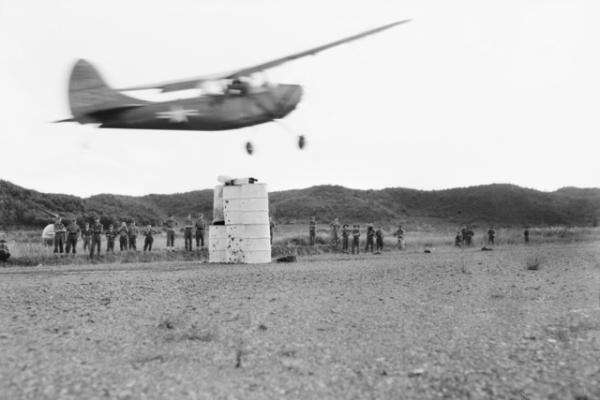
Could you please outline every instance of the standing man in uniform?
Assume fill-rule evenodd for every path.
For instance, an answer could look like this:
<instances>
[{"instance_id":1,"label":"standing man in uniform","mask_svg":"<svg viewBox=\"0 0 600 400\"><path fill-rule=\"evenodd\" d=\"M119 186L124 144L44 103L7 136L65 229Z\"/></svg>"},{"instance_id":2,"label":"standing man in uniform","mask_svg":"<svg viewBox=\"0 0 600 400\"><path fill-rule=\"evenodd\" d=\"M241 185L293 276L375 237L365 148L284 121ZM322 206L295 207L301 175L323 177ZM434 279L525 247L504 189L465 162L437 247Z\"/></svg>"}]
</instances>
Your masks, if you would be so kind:
<instances>
[{"instance_id":1,"label":"standing man in uniform","mask_svg":"<svg viewBox=\"0 0 600 400\"><path fill-rule=\"evenodd\" d=\"M91 233L90 224L86 222L83 230L81 233L83 241L83 250L84 252L89 251L90 244L91 238Z\"/></svg>"},{"instance_id":2,"label":"standing man in uniform","mask_svg":"<svg viewBox=\"0 0 600 400\"><path fill-rule=\"evenodd\" d=\"M90 254L90 258L94 258L94 251L96 248L98 256L100 255L101 241L101 236L103 232L103 227L101 223L99 218L95 218L95 221L91 228L91 241Z\"/></svg>"},{"instance_id":3,"label":"standing man in uniform","mask_svg":"<svg viewBox=\"0 0 600 400\"><path fill-rule=\"evenodd\" d=\"M356 250L356 254L359 254L359 249L360 245L359 240L360 242L360 227L357 223L353 225L352 234L353 238L352 247L352 254L355 254L355 250Z\"/></svg>"},{"instance_id":4,"label":"standing man in uniform","mask_svg":"<svg viewBox=\"0 0 600 400\"><path fill-rule=\"evenodd\" d=\"M196 248L200 247L204 247L205 222L204 219L203 214L199 214L199 218L196 220L195 225L195 232Z\"/></svg>"},{"instance_id":5,"label":"standing man in uniform","mask_svg":"<svg viewBox=\"0 0 600 400\"><path fill-rule=\"evenodd\" d=\"M401 225L399 225L397 231L396 230L395 235L397 238L397 246L399 250L403 250L404 248L404 231Z\"/></svg>"},{"instance_id":6,"label":"standing man in uniform","mask_svg":"<svg viewBox=\"0 0 600 400\"><path fill-rule=\"evenodd\" d=\"M144 240L144 244L143 251L152 251L153 237L155 231L153 230L151 225L147 225L147 227L143 230Z\"/></svg>"},{"instance_id":7,"label":"standing man in uniform","mask_svg":"<svg viewBox=\"0 0 600 400\"><path fill-rule=\"evenodd\" d=\"M382 249L383 251L384 240L382 228L379 226L377 230L375 231L376 245L376 250L375 254L381 254Z\"/></svg>"},{"instance_id":8,"label":"standing man in uniform","mask_svg":"<svg viewBox=\"0 0 600 400\"><path fill-rule=\"evenodd\" d=\"M495 237L495 229L494 231L493 227L490 227L487 233L488 233L488 244L493 245L494 245Z\"/></svg>"},{"instance_id":9,"label":"standing man in uniform","mask_svg":"<svg viewBox=\"0 0 600 400\"><path fill-rule=\"evenodd\" d=\"M272 217L269 217L269 221L270 239L270 243L272 246L274 233L275 225L275 224L271 218Z\"/></svg>"},{"instance_id":10,"label":"standing man in uniform","mask_svg":"<svg viewBox=\"0 0 600 400\"><path fill-rule=\"evenodd\" d=\"M76 254L76 249L78 237L80 233L80 229L77 223L75 217L70 223L67 228L67 234L66 253L69 254L72 248L72 254Z\"/></svg>"},{"instance_id":11,"label":"standing man in uniform","mask_svg":"<svg viewBox=\"0 0 600 400\"><path fill-rule=\"evenodd\" d=\"M472 239L474 235L474 233L471 227L469 226L465 228L465 232L463 235L463 239L465 243L466 246L471 246L472 244Z\"/></svg>"},{"instance_id":12,"label":"standing man in uniform","mask_svg":"<svg viewBox=\"0 0 600 400\"><path fill-rule=\"evenodd\" d=\"M63 253L64 251L65 238L66 234L66 229L60 217L57 217L54 226L55 235L54 240L54 253Z\"/></svg>"},{"instance_id":13,"label":"standing man in uniform","mask_svg":"<svg viewBox=\"0 0 600 400\"><path fill-rule=\"evenodd\" d=\"M374 243L375 231L372 223L367 225L367 234L366 232L367 238L365 250L366 252L370 250L373 254L374 250Z\"/></svg>"},{"instance_id":14,"label":"standing man in uniform","mask_svg":"<svg viewBox=\"0 0 600 400\"><path fill-rule=\"evenodd\" d=\"M335 218L330 225L331 229L331 246L337 250L339 243L339 238L338 231L340 226L338 218Z\"/></svg>"},{"instance_id":15,"label":"standing man in uniform","mask_svg":"<svg viewBox=\"0 0 600 400\"><path fill-rule=\"evenodd\" d=\"M126 221L122 221L121 225L118 232L119 235L119 239L120 251L126 251L128 248L128 241L129 231L127 227Z\"/></svg>"},{"instance_id":16,"label":"standing man in uniform","mask_svg":"<svg viewBox=\"0 0 600 400\"><path fill-rule=\"evenodd\" d=\"M529 243L529 229L526 227L524 231L524 240L525 244Z\"/></svg>"},{"instance_id":17,"label":"standing man in uniform","mask_svg":"<svg viewBox=\"0 0 600 400\"><path fill-rule=\"evenodd\" d=\"M113 228L113 224L110 224L106 233L107 245L106 251L107 253L111 252L114 253L114 247L115 243L116 233Z\"/></svg>"},{"instance_id":18,"label":"standing man in uniform","mask_svg":"<svg viewBox=\"0 0 600 400\"><path fill-rule=\"evenodd\" d=\"M166 234L167 244L166 242L167 251L174 251L175 232L175 228L178 224L176 220L175 220L173 216L169 216L165 222L166 230Z\"/></svg>"},{"instance_id":19,"label":"standing man in uniform","mask_svg":"<svg viewBox=\"0 0 600 400\"><path fill-rule=\"evenodd\" d=\"M342 249L343 253L348 253L349 245L349 239L350 231L349 226L348 224L344 224L342 228Z\"/></svg>"},{"instance_id":20,"label":"standing man in uniform","mask_svg":"<svg viewBox=\"0 0 600 400\"><path fill-rule=\"evenodd\" d=\"M133 219L128 228L128 241L129 249L132 250L137 250L137 242L138 228L136 225L135 219L134 221Z\"/></svg>"},{"instance_id":21,"label":"standing man in uniform","mask_svg":"<svg viewBox=\"0 0 600 400\"><path fill-rule=\"evenodd\" d=\"M314 246L316 242L316 217L312 216L309 222L309 245Z\"/></svg>"},{"instance_id":22,"label":"standing man in uniform","mask_svg":"<svg viewBox=\"0 0 600 400\"><path fill-rule=\"evenodd\" d=\"M462 247L462 236L461 231L458 231L456 236L455 237L455 241L454 243L455 247Z\"/></svg>"},{"instance_id":23,"label":"standing man in uniform","mask_svg":"<svg viewBox=\"0 0 600 400\"><path fill-rule=\"evenodd\" d=\"M192 242L194 223L190 214L188 216L185 221L184 228L184 234L185 250L188 251L192 251Z\"/></svg>"}]
</instances>

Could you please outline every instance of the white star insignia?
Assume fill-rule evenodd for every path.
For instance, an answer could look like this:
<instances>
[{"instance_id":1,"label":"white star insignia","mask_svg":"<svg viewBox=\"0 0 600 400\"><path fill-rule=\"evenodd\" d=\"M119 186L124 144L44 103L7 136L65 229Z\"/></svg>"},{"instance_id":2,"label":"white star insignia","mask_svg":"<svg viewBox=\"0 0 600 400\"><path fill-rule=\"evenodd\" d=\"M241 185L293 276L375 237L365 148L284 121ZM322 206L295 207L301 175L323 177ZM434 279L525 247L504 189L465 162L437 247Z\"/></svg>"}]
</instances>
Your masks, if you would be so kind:
<instances>
[{"instance_id":1,"label":"white star insignia","mask_svg":"<svg viewBox=\"0 0 600 400\"><path fill-rule=\"evenodd\" d=\"M178 123L187 122L189 116L196 116L200 114L197 110L185 109L180 106L171 106L169 111L156 112L156 118L161 119L167 119L171 122Z\"/></svg>"}]
</instances>

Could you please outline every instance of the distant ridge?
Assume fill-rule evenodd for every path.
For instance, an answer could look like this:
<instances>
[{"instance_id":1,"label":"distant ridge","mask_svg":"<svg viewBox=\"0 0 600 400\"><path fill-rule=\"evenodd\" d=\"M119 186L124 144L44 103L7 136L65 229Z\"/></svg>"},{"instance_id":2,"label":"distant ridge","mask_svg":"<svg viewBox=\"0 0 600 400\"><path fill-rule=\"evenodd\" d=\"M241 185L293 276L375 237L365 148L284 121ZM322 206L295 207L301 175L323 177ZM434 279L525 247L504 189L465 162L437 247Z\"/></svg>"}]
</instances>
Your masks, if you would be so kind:
<instances>
[{"instance_id":1,"label":"distant ridge","mask_svg":"<svg viewBox=\"0 0 600 400\"><path fill-rule=\"evenodd\" d=\"M328 221L337 216L341 221L358 222L402 222L412 224L443 225L468 223L504 226L524 226L563 225L584 226L597 225L600 218L600 188L581 188L567 187L551 192L544 192L508 184L492 184L486 185L431 191L400 188L389 188L378 190L359 190L331 185L314 186L305 189L289 190L269 193L272 216L280 223L306 222L313 214L321 221ZM212 214L212 189L170 194L151 194L143 196L129 196L106 194L95 195L87 198L61 194L47 194L23 188L6 181L0 180L0 224L3 228L12 227L40 227L52 221L51 213L57 213L67 218L89 219L94 215L100 216L104 223L135 219L140 224L158 224L171 214L182 219L187 215L202 212L209 220Z\"/></svg>"}]
</instances>

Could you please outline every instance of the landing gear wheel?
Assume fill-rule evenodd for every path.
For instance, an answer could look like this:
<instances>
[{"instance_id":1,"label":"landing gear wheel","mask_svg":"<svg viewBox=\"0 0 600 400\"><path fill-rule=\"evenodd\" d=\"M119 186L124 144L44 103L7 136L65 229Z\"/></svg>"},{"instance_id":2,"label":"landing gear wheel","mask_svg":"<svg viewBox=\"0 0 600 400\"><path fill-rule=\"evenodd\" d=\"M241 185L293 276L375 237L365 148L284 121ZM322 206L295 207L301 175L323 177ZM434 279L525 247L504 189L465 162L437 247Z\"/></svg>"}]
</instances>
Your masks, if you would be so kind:
<instances>
[{"instance_id":1,"label":"landing gear wheel","mask_svg":"<svg viewBox=\"0 0 600 400\"><path fill-rule=\"evenodd\" d=\"M298 138L298 148L301 150L305 147L306 143L306 139L304 135L299 135Z\"/></svg>"},{"instance_id":2,"label":"landing gear wheel","mask_svg":"<svg viewBox=\"0 0 600 400\"><path fill-rule=\"evenodd\" d=\"M245 146L245 149L248 155L252 155L254 151L254 147L252 143L249 141L248 141Z\"/></svg>"}]
</instances>

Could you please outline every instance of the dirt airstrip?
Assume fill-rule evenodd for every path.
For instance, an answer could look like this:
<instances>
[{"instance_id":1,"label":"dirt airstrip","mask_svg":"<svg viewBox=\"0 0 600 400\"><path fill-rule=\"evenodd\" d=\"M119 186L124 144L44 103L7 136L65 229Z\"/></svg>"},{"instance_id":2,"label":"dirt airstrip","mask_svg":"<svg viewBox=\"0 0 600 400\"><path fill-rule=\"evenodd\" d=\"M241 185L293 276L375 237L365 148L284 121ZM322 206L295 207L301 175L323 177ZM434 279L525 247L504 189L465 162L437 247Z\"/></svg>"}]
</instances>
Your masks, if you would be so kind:
<instances>
[{"instance_id":1,"label":"dirt airstrip","mask_svg":"<svg viewBox=\"0 0 600 400\"><path fill-rule=\"evenodd\" d=\"M379 256L326 255L300 258L298 263L250 266L214 265L186 262L40 267L13 267L0 269L0 399L80 399L84 398L151 399L367 398L562 399L600 399L600 244L583 244L498 247L492 251L441 249L430 254L389 252ZM534 256L541 262L538 270L526 270L526 262Z\"/></svg>"}]
</instances>

